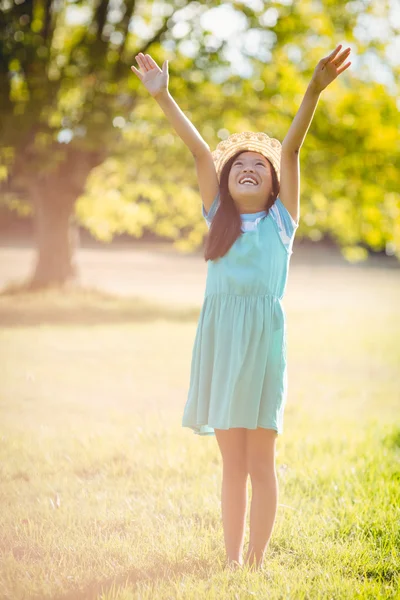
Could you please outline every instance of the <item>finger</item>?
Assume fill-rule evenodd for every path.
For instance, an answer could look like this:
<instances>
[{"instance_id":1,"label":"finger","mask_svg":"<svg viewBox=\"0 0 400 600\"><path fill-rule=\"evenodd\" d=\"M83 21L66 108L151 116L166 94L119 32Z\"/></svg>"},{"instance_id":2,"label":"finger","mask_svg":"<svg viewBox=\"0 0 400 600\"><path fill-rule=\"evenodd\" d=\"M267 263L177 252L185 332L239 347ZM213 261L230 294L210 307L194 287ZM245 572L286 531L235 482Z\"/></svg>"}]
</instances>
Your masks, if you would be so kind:
<instances>
[{"instance_id":1,"label":"finger","mask_svg":"<svg viewBox=\"0 0 400 600\"><path fill-rule=\"evenodd\" d=\"M159 69L159 67L155 60L148 54L146 54L146 56L151 67L151 68L155 68Z\"/></svg>"},{"instance_id":2,"label":"finger","mask_svg":"<svg viewBox=\"0 0 400 600\"><path fill-rule=\"evenodd\" d=\"M333 63L335 66L339 66L347 59L350 54L350 50L344 52L336 58L337 59L333 61Z\"/></svg>"},{"instance_id":3,"label":"finger","mask_svg":"<svg viewBox=\"0 0 400 600\"><path fill-rule=\"evenodd\" d=\"M347 63L337 71L337 75L339 75L345 71L351 64L351 62Z\"/></svg>"},{"instance_id":4,"label":"finger","mask_svg":"<svg viewBox=\"0 0 400 600\"><path fill-rule=\"evenodd\" d=\"M138 61L140 58L140 65L144 72L145 74L149 69L147 62L143 53L139 53L138 56Z\"/></svg>"},{"instance_id":5,"label":"finger","mask_svg":"<svg viewBox=\"0 0 400 600\"><path fill-rule=\"evenodd\" d=\"M143 55L143 58L145 63L148 70L151 70L153 67L148 57L150 55Z\"/></svg>"},{"instance_id":6,"label":"finger","mask_svg":"<svg viewBox=\"0 0 400 600\"><path fill-rule=\"evenodd\" d=\"M131 66L131 70L138 76L141 81L142 81L142 74L133 66Z\"/></svg>"},{"instance_id":7,"label":"finger","mask_svg":"<svg viewBox=\"0 0 400 600\"><path fill-rule=\"evenodd\" d=\"M135 57L136 61L139 66L139 68L138 70L135 66L135 70L142 78L144 71L145 73L145 69L143 69L143 66L140 59L139 55L136 55Z\"/></svg>"},{"instance_id":8,"label":"finger","mask_svg":"<svg viewBox=\"0 0 400 600\"><path fill-rule=\"evenodd\" d=\"M340 45L336 47L336 49L332 51L332 53L328 55L324 60L324 64L325 63L329 61L336 56L342 47L341 43Z\"/></svg>"},{"instance_id":9,"label":"finger","mask_svg":"<svg viewBox=\"0 0 400 600\"><path fill-rule=\"evenodd\" d=\"M146 73L147 69L145 63L144 65L143 59L141 53L140 53L135 57L140 67L143 72L143 74Z\"/></svg>"},{"instance_id":10,"label":"finger","mask_svg":"<svg viewBox=\"0 0 400 600\"><path fill-rule=\"evenodd\" d=\"M336 60L346 55L349 55L351 51L351 48L348 48L345 50L340 54L339 55Z\"/></svg>"}]
</instances>

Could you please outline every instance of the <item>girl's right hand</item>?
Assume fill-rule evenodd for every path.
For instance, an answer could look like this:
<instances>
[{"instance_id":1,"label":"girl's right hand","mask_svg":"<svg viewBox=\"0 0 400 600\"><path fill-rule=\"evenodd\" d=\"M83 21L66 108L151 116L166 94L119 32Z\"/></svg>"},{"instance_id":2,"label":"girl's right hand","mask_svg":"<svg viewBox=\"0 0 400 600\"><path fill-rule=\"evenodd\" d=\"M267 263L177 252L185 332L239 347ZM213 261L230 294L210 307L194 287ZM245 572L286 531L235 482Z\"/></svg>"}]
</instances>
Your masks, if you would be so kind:
<instances>
[{"instance_id":1,"label":"girl's right hand","mask_svg":"<svg viewBox=\"0 0 400 600\"><path fill-rule=\"evenodd\" d=\"M140 71L131 65L131 69L138 77L152 96L154 97L163 91L168 89L168 80L169 76L168 69L168 60L164 61L162 67L162 71L152 57L148 54L140 53L135 57L141 69Z\"/></svg>"}]
</instances>

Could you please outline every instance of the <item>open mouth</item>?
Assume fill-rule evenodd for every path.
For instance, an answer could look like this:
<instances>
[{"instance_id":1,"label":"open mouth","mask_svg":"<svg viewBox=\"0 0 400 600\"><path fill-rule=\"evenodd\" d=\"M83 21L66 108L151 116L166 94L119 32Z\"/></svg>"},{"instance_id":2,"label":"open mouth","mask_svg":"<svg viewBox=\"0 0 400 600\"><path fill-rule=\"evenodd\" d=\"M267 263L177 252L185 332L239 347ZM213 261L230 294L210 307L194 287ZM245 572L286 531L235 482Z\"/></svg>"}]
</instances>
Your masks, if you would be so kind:
<instances>
[{"instance_id":1,"label":"open mouth","mask_svg":"<svg viewBox=\"0 0 400 600\"><path fill-rule=\"evenodd\" d=\"M238 183L241 185L256 186L258 185L258 183L254 178L250 177L244 177L240 179Z\"/></svg>"}]
</instances>

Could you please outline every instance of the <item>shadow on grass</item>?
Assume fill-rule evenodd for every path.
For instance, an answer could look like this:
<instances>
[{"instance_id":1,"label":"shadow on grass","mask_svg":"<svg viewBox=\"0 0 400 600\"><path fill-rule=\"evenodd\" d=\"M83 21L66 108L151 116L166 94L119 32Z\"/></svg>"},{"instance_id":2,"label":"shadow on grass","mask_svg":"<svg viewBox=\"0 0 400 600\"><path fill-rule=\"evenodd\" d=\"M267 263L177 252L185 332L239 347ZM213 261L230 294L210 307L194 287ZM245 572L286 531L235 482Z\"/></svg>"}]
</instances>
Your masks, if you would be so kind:
<instances>
[{"instance_id":1,"label":"shadow on grass","mask_svg":"<svg viewBox=\"0 0 400 600\"><path fill-rule=\"evenodd\" d=\"M163 306L161 298L159 304L138 297L122 297L94 289L75 289L71 290L47 289L40 291L21 291L5 290L0 293L0 326L7 327L49 325L96 325L135 322L145 323L161 320L184 322L193 322L198 320L200 308L190 307L175 307L167 304Z\"/></svg>"},{"instance_id":2,"label":"shadow on grass","mask_svg":"<svg viewBox=\"0 0 400 600\"><path fill-rule=\"evenodd\" d=\"M118 589L128 586L134 586L141 582L154 584L184 575L196 575L197 578L202 578L209 579L212 570L215 570L215 564L210 561L195 559L191 558L178 563L166 560L164 556L160 556L153 566L146 569L132 568L117 576L110 577L102 581L94 581L81 588L75 589L60 595L45 596L41 595L40 600L96 600L103 594L117 593ZM39 600L39 596L35 599Z\"/></svg>"}]
</instances>

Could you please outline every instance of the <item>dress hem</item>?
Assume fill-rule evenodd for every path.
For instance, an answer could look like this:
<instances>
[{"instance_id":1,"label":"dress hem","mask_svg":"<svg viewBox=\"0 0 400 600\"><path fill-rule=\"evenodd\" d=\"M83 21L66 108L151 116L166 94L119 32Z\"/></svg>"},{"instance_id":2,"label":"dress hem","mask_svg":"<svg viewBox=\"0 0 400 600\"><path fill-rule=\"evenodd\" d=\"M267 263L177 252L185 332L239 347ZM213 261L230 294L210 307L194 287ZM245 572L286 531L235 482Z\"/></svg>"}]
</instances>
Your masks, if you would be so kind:
<instances>
[{"instance_id":1,"label":"dress hem","mask_svg":"<svg viewBox=\"0 0 400 600\"><path fill-rule=\"evenodd\" d=\"M186 424L182 424L182 427L191 429L195 434L203 436L206 435L215 435L215 432L210 432L206 431L201 433L200 429L204 427L215 429L219 429L226 430L236 428L242 428L246 429L255 430L258 428L269 429L276 431L278 435L282 435L283 431L283 428L279 429L277 425L258 425L255 427L248 427L241 425L231 425L228 427L213 425L207 423L203 424L192 425Z\"/></svg>"}]
</instances>

